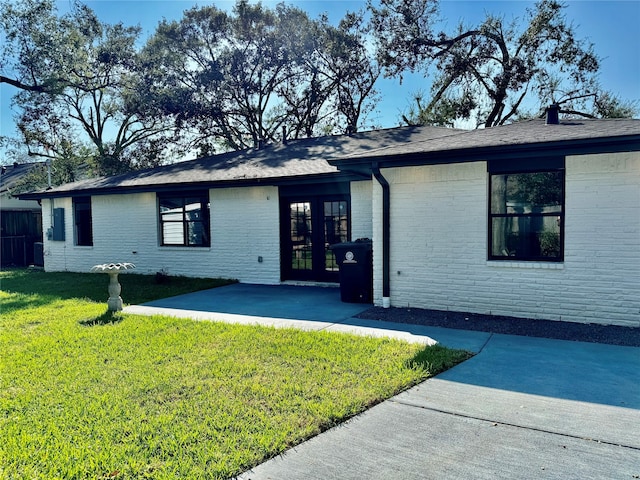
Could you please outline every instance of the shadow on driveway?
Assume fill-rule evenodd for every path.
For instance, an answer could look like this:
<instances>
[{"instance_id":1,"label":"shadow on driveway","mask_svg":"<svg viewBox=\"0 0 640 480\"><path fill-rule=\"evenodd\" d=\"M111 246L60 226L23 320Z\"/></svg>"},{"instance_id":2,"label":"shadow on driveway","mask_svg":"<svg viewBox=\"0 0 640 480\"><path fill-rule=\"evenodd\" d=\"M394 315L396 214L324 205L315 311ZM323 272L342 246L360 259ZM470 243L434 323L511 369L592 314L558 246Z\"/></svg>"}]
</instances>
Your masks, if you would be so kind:
<instances>
[{"instance_id":1,"label":"shadow on driveway","mask_svg":"<svg viewBox=\"0 0 640 480\"><path fill-rule=\"evenodd\" d=\"M480 354L461 365L440 375L441 379L489 388L576 401L601 404L640 410L640 348L509 335L493 335Z\"/></svg>"}]
</instances>

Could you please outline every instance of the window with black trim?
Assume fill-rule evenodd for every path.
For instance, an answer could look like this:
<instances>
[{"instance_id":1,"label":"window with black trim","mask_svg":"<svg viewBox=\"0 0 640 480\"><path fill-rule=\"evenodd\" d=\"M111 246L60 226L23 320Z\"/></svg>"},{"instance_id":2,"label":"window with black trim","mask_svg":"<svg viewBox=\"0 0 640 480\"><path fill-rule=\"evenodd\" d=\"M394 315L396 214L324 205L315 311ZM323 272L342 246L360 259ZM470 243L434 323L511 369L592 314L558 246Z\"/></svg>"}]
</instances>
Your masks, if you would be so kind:
<instances>
[{"instance_id":1,"label":"window with black trim","mask_svg":"<svg viewBox=\"0 0 640 480\"><path fill-rule=\"evenodd\" d=\"M79 197L73 199L74 225L75 244L79 246L93 246L92 225L92 220L91 197Z\"/></svg>"},{"instance_id":2,"label":"window with black trim","mask_svg":"<svg viewBox=\"0 0 640 480\"><path fill-rule=\"evenodd\" d=\"M202 192L184 194L167 194L159 195L159 210L161 245L169 246L210 247L210 209L208 193Z\"/></svg>"},{"instance_id":3,"label":"window with black trim","mask_svg":"<svg viewBox=\"0 0 640 480\"><path fill-rule=\"evenodd\" d=\"M565 181L564 160L561 168L547 168L543 170L517 171L507 171L499 166L492 169L490 164L489 225L489 260L562 261L564 256L564 190ZM547 162L549 167L555 162Z\"/></svg>"}]
</instances>

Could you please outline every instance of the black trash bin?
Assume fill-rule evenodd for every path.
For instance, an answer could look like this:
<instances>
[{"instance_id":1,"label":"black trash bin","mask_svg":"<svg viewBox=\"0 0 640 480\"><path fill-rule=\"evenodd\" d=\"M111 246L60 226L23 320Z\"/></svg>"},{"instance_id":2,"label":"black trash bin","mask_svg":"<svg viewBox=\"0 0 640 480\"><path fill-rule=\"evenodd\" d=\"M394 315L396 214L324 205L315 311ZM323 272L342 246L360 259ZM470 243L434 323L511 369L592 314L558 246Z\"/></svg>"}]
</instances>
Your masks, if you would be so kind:
<instances>
[{"instance_id":1,"label":"black trash bin","mask_svg":"<svg viewBox=\"0 0 640 480\"><path fill-rule=\"evenodd\" d=\"M340 278L341 301L349 303L372 303L373 293L373 275L372 252L372 243L370 239L359 239L353 242L345 242L331 246L339 266Z\"/></svg>"}]
</instances>

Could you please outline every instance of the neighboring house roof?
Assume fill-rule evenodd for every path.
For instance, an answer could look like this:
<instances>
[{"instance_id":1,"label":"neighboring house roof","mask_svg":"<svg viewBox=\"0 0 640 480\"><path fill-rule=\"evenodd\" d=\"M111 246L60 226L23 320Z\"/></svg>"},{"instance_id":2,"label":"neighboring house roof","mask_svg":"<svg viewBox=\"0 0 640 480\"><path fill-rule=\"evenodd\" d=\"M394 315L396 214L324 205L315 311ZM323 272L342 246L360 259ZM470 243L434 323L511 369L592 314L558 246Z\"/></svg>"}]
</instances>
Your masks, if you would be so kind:
<instances>
[{"instance_id":1,"label":"neighboring house roof","mask_svg":"<svg viewBox=\"0 0 640 480\"><path fill-rule=\"evenodd\" d=\"M208 188L218 186L235 186L259 184L275 184L298 181L302 178L316 178L344 176L349 174L340 173L337 167L329 164L328 160L370 151L400 142L423 141L449 135L459 130L417 126L378 130L339 136L330 136L288 141L284 144L269 144L261 148L236 151L114 176L80 181L63 185L44 191L21 195L22 198L34 198L104 194L126 191L134 192L167 190L183 188Z\"/></svg>"},{"instance_id":2,"label":"neighboring house roof","mask_svg":"<svg viewBox=\"0 0 640 480\"><path fill-rule=\"evenodd\" d=\"M0 208L4 211L39 211L41 208L36 199L30 200L21 200L15 192L15 189L23 178L33 170L43 165L43 162L37 162L33 163L22 163L24 164L15 163L11 165L2 165L0 168Z\"/></svg>"},{"instance_id":3,"label":"neighboring house roof","mask_svg":"<svg viewBox=\"0 0 640 480\"><path fill-rule=\"evenodd\" d=\"M34 169L42 166L43 162L36 162L32 163L14 163L10 165L2 165L0 168L0 195L10 194L13 187L24 177Z\"/></svg>"},{"instance_id":4,"label":"neighboring house roof","mask_svg":"<svg viewBox=\"0 0 640 480\"><path fill-rule=\"evenodd\" d=\"M544 120L533 120L479 130L463 130L434 127L402 127L357 133L352 135L332 136L289 141L285 144L271 144L259 149L250 149L216 155L111 177L80 181L60 186L46 191L23 194L20 198L36 198L167 190L187 188L207 188L264 184L277 184L301 182L308 179L333 180L340 176L346 179L359 175L369 176L371 164L376 163L383 167L424 164L464 162L488 159L507 159L516 161L520 158L539 156L640 150L640 120L628 119L604 120L564 120L557 124L547 125Z\"/></svg>"}]
</instances>

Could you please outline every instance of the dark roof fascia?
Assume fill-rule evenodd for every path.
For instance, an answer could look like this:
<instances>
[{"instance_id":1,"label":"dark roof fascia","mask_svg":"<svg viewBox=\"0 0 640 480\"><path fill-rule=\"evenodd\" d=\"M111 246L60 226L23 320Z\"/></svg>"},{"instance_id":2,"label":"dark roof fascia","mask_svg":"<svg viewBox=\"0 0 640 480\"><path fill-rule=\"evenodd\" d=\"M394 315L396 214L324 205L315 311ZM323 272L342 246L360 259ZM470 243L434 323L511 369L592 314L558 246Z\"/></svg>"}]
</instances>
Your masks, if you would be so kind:
<instances>
[{"instance_id":1,"label":"dark roof fascia","mask_svg":"<svg viewBox=\"0 0 640 480\"><path fill-rule=\"evenodd\" d=\"M39 200L43 198L49 198L46 196L46 192L31 192L29 193L25 193L17 194L14 196L20 200Z\"/></svg>"},{"instance_id":2,"label":"dark roof fascia","mask_svg":"<svg viewBox=\"0 0 640 480\"><path fill-rule=\"evenodd\" d=\"M632 135L628 136L556 141L556 142L501 145L450 150L415 152L385 156L365 156L351 159L335 160L327 161L342 171L358 171L364 173L366 168L370 169L373 162L381 168L443 164L468 163L493 159L533 158L537 157L577 155L640 151L640 136Z\"/></svg>"},{"instance_id":3,"label":"dark roof fascia","mask_svg":"<svg viewBox=\"0 0 640 480\"><path fill-rule=\"evenodd\" d=\"M72 198L92 196L117 195L140 193L151 193L182 192L213 189L244 187L312 184L362 180L363 176L348 172L336 172L332 173L271 178L260 178L237 180L227 180L212 182L191 182L156 185L124 186L117 186L102 188L92 188L64 191L24 193L17 197L23 200L38 200L46 198Z\"/></svg>"}]
</instances>

